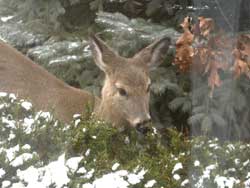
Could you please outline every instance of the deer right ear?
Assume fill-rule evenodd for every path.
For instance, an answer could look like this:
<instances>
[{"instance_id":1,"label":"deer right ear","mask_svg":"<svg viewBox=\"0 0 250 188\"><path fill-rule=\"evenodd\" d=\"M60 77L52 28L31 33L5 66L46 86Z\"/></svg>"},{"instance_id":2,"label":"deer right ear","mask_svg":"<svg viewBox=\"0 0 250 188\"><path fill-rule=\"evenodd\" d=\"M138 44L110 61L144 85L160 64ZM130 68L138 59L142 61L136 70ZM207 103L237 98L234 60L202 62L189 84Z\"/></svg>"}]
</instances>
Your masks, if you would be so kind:
<instances>
[{"instance_id":1,"label":"deer right ear","mask_svg":"<svg viewBox=\"0 0 250 188\"><path fill-rule=\"evenodd\" d=\"M106 73L111 69L112 65L112 58L115 58L116 56L116 55L111 48L106 45L101 39L94 35L93 34L90 38L90 50L91 48L93 58L96 64L100 69Z\"/></svg>"},{"instance_id":2,"label":"deer right ear","mask_svg":"<svg viewBox=\"0 0 250 188\"><path fill-rule=\"evenodd\" d=\"M165 55L166 54L171 43L171 41L169 37L164 37L162 38L157 40L151 44L144 48L134 56L135 63L136 62L140 64L145 65L147 66L149 70L153 70L159 65L163 62Z\"/></svg>"}]
</instances>

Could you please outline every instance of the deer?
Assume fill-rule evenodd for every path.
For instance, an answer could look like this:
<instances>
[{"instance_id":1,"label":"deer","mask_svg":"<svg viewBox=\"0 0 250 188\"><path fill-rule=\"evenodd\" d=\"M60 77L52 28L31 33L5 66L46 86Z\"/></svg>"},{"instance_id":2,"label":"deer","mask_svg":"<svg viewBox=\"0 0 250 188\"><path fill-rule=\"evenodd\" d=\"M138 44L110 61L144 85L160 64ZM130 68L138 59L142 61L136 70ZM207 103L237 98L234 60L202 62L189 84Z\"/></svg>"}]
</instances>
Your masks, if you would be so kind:
<instances>
[{"instance_id":1,"label":"deer","mask_svg":"<svg viewBox=\"0 0 250 188\"><path fill-rule=\"evenodd\" d=\"M0 42L0 92L14 93L18 98L27 100L31 102L36 110L49 111L53 110L53 115L59 120L66 123L70 123L73 119L74 114L83 114L89 104L92 107L94 116L99 119L111 123L113 127L129 126L137 129L141 128L151 120L149 109L150 88L151 82L149 72L154 69L163 62L164 56L168 49L171 42L168 37L164 37L153 42L153 43L142 49L132 57L128 58L122 57L110 47L98 36L92 35L89 40L89 44L95 64L104 72L105 76L103 87L101 91L101 97L95 96L90 92L70 86L50 73L42 67L5 42Z\"/></svg>"}]
</instances>

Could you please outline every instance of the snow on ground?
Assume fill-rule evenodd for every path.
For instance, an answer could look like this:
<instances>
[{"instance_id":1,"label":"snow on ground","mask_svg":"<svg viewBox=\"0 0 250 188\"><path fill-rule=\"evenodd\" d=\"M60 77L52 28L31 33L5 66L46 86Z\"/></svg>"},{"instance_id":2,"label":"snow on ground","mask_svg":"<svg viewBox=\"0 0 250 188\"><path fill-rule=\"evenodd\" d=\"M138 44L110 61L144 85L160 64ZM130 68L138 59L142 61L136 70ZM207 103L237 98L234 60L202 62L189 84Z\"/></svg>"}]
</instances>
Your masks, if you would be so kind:
<instances>
[{"instance_id":1,"label":"snow on ground","mask_svg":"<svg viewBox=\"0 0 250 188\"><path fill-rule=\"evenodd\" d=\"M145 188L151 188L152 187L157 183L156 180L152 180L148 181L145 185Z\"/></svg>"},{"instance_id":2,"label":"snow on ground","mask_svg":"<svg viewBox=\"0 0 250 188\"><path fill-rule=\"evenodd\" d=\"M25 101L24 100L21 104L22 107L28 111L29 110L32 108L32 104L29 102Z\"/></svg>"},{"instance_id":3,"label":"snow on ground","mask_svg":"<svg viewBox=\"0 0 250 188\"><path fill-rule=\"evenodd\" d=\"M65 154L60 155L57 160L50 163L47 166L39 168L34 168L36 167L32 166L25 170L19 170L17 171L17 175L20 179L26 183L27 183L27 188L35 188L33 187L39 188L43 188L48 187L53 183L59 188L67 184L70 180L67 174L69 170L69 169L65 164Z\"/></svg>"},{"instance_id":4,"label":"snow on ground","mask_svg":"<svg viewBox=\"0 0 250 188\"><path fill-rule=\"evenodd\" d=\"M10 164L11 166L16 167L23 165L24 163L25 162L33 158L35 156L33 155L37 155L35 153L33 154L28 153L24 153L14 159Z\"/></svg>"},{"instance_id":5,"label":"snow on ground","mask_svg":"<svg viewBox=\"0 0 250 188\"><path fill-rule=\"evenodd\" d=\"M138 165L134 170L130 171L122 169L122 165L118 163L110 164L110 172L103 175L97 178L95 177L96 169L94 168L87 170L87 166L82 166L82 161L86 158L94 151L88 148L83 156L73 156L66 160L66 154L63 153L46 165L41 165L42 161L28 166L23 165L33 160L39 158L39 154L31 150L33 145L25 143L19 145L14 144L7 148L3 146L17 137L13 131L18 129L17 125L21 122L24 129L24 133L28 135L33 132L36 121L41 117L48 121L52 118L51 114L48 112L38 112L33 119L29 116L18 122L13 119L11 114L6 114L0 117L0 121L4 124L5 128L11 130L7 135L7 140L0 139L0 155L3 154L7 157L5 163L11 167L16 168L16 177L18 181L12 182L8 179L3 179L9 171L0 165L0 184L2 188L44 188L49 187L52 185L57 188L67 187L67 185L71 180L73 174L76 174L87 181L80 187L85 188L123 188L136 187L139 183L143 182L145 188L152 188L156 186L157 182L154 178L150 179L144 179L149 171ZM219 163L213 163L205 165L197 159L192 162L194 168L201 169L202 174L197 177L197 182L193 187L198 188L202 188L205 181L210 180L217 185L218 188L232 188L237 184L250 188L250 173L249 171L243 182L234 177L215 174L213 172L219 168ZM181 172L184 168L185 163L180 162L178 157L173 155L173 159L174 165L170 172L174 181L178 182L182 187L186 187L192 181L189 179L183 178ZM223 174L236 173L239 166L242 168L248 168L250 163L250 159L241 160L237 158L232 161L235 168L231 167L225 170ZM32 103L21 101L20 105L24 110L28 111L32 109ZM208 146L209 148L220 149L219 145L211 141ZM234 145L228 143L227 148L228 152L234 151L236 149ZM16 99L15 95L11 94L9 97L13 103ZM9 104L5 103L0 103L0 110L4 108ZM8 96L4 92L0 92L0 98ZM193 147L201 147L205 143L201 142ZM4 131L3 127L0 127L0 131ZM75 124L76 125L80 124L77 120ZM78 114L73 118L79 118ZM179 156L185 156L184 152ZM246 149L249 145L241 148ZM96 135L91 138L96 139ZM85 128L82 133L86 132Z\"/></svg>"},{"instance_id":6,"label":"snow on ground","mask_svg":"<svg viewBox=\"0 0 250 188\"><path fill-rule=\"evenodd\" d=\"M183 167L182 163L177 163L174 167L172 171L172 175L173 174L180 169L183 169Z\"/></svg>"},{"instance_id":7,"label":"snow on ground","mask_svg":"<svg viewBox=\"0 0 250 188\"><path fill-rule=\"evenodd\" d=\"M1 168L0 169L0 178L4 177L2 176L5 175L6 172Z\"/></svg>"},{"instance_id":8,"label":"snow on ground","mask_svg":"<svg viewBox=\"0 0 250 188\"><path fill-rule=\"evenodd\" d=\"M7 21L12 19L14 16L4 16L6 17L2 17L0 18L2 22L7 22Z\"/></svg>"},{"instance_id":9,"label":"snow on ground","mask_svg":"<svg viewBox=\"0 0 250 188\"><path fill-rule=\"evenodd\" d=\"M232 177L226 177L217 175L214 180L214 183L215 181L218 187L219 188L233 188L235 184L241 183L240 182L240 180L238 180Z\"/></svg>"},{"instance_id":10,"label":"snow on ground","mask_svg":"<svg viewBox=\"0 0 250 188\"><path fill-rule=\"evenodd\" d=\"M101 178L97 179L92 183L88 183L84 184L82 188L102 188L106 187L111 188L127 188L131 186L131 185L135 185L139 183L144 179L144 175L146 174L146 171L143 169L136 173L131 173L125 170L121 170L114 172L112 172L102 176ZM146 183L145 187L147 185L148 188L154 185L157 182L154 180L151 181Z\"/></svg>"}]
</instances>

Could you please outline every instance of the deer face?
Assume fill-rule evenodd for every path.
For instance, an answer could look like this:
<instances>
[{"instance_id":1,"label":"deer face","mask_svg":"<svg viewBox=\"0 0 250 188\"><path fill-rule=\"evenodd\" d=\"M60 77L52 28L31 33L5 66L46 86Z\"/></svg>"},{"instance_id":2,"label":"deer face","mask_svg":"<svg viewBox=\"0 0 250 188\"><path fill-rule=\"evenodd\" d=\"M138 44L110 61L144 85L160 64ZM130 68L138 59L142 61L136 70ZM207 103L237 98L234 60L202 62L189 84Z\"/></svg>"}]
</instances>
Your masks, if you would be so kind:
<instances>
[{"instance_id":1,"label":"deer face","mask_svg":"<svg viewBox=\"0 0 250 188\"><path fill-rule=\"evenodd\" d=\"M119 126L119 124L124 124L141 129L145 124L151 120L149 109L150 86L151 82L149 75L149 71L151 70L161 63L162 59L162 53L167 51L171 41L167 38L164 38L155 42L147 47L143 49L132 58L123 58L110 49L106 44L97 37L93 37L91 40L91 48L95 62L105 74L105 80L102 92L102 100L97 114L103 119L111 122L114 126Z\"/></svg>"}]
</instances>

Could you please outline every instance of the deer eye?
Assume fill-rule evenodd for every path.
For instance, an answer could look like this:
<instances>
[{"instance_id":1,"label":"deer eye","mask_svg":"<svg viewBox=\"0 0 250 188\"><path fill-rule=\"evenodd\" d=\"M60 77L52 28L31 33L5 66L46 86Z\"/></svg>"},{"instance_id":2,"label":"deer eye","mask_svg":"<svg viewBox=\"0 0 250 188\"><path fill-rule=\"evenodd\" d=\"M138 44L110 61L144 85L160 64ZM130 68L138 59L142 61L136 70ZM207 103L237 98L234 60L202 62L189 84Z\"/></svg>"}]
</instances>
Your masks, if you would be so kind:
<instances>
[{"instance_id":1,"label":"deer eye","mask_svg":"<svg viewBox=\"0 0 250 188\"><path fill-rule=\"evenodd\" d=\"M118 88L118 91L121 96L127 96L127 94L126 90L122 88Z\"/></svg>"}]
</instances>

